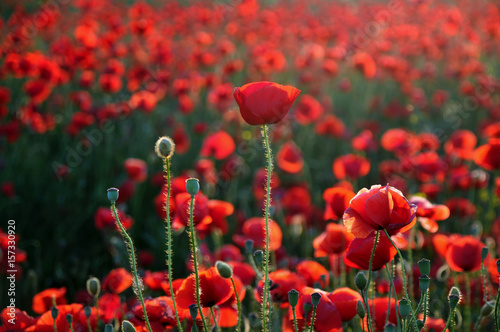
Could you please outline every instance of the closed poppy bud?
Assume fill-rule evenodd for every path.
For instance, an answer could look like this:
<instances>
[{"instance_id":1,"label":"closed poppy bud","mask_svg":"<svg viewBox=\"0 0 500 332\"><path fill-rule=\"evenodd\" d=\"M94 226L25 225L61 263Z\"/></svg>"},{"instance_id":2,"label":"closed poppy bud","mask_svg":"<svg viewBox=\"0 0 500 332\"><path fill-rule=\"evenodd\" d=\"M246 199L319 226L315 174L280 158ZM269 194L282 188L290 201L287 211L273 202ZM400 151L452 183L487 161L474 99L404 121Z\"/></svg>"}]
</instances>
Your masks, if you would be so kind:
<instances>
[{"instance_id":1,"label":"closed poppy bud","mask_svg":"<svg viewBox=\"0 0 500 332\"><path fill-rule=\"evenodd\" d=\"M192 197L196 195L199 191L200 189L199 180L195 178L190 178L186 180L186 190Z\"/></svg>"},{"instance_id":2,"label":"closed poppy bud","mask_svg":"<svg viewBox=\"0 0 500 332\"><path fill-rule=\"evenodd\" d=\"M91 314L91 307L87 306L85 307L84 308L84 313L86 317L86 318L90 318Z\"/></svg>"},{"instance_id":3,"label":"closed poppy bud","mask_svg":"<svg viewBox=\"0 0 500 332\"><path fill-rule=\"evenodd\" d=\"M109 188L107 191L107 197L113 205L118 199L119 195L119 191L118 189L113 187L114 188Z\"/></svg>"},{"instance_id":4,"label":"closed poppy bud","mask_svg":"<svg viewBox=\"0 0 500 332\"><path fill-rule=\"evenodd\" d=\"M455 309L456 307L459 303L461 299L461 295L460 290L456 287L452 287L450 291L448 296L449 304L451 309Z\"/></svg>"},{"instance_id":5,"label":"closed poppy bud","mask_svg":"<svg viewBox=\"0 0 500 332\"><path fill-rule=\"evenodd\" d=\"M355 284L358 289L362 291L363 290L365 289L367 284L367 280L365 274L361 271L357 273L357 274L355 277Z\"/></svg>"},{"instance_id":6,"label":"closed poppy bud","mask_svg":"<svg viewBox=\"0 0 500 332\"><path fill-rule=\"evenodd\" d=\"M107 332L113 332L113 325L111 324L106 324L105 327L104 331Z\"/></svg>"},{"instance_id":7,"label":"closed poppy bud","mask_svg":"<svg viewBox=\"0 0 500 332\"><path fill-rule=\"evenodd\" d=\"M218 261L217 260L216 265L217 270L221 277L228 279L232 278L233 274L233 271L230 265L221 261Z\"/></svg>"},{"instance_id":8,"label":"closed poppy bud","mask_svg":"<svg viewBox=\"0 0 500 332\"><path fill-rule=\"evenodd\" d=\"M321 299L321 294L320 294L316 292L311 294L311 300L313 307L317 307Z\"/></svg>"},{"instance_id":9,"label":"closed poppy bud","mask_svg":"<svg viewBox=\"0 0 500 332\"><path fill-rule=\"evenodd\" d=\"M290 306L293 308L297 305L299 297L299 293L297 290L293 289L288 292L288 297Z\"/></svg>"},{"instance_id":10,"label":"closed poppy bud","mask_svg":"<svg viewBox=\"0 0 500 332\"><path fill-rule=\"evenodd\" d=\"M252 125L275 124L282 120L286 115L301 91L292 86L284 86L276 83L268 82L253 82L245 85L234 90L234 97L240 109L241 116L248 124Z\"/></svg>"},{"instance_id":11,"label":"closed poppy bud","mask_svg":"<svg viewBox=\"0 0 500 332\"><path fill-rule=\"evenodd\" d=\"M192 304L188 306L189 310L192 320L195 321L197 316L198 316L198 308L196 304Z\"/></svg>"},{"instance_id":12,"label":"closed poppy bud","mask_svg":"<svg viewBox=\"0 0 500 332\"><path fill-rule=\"evenodd\" d=\"M385 326L384 331L385 332L394 332L396 331L396 327L393 323L389 323Z\"/></svg>"},{"instance_id":13,"label":"closed poppy bud","mask_svg":"<svg viewBox=\"0 0 500 332\"><path fill-rule=\"evenodd\" d=\"M173 141L170 137L164 136L165 137L160 137L157 141L155 145L155 153L161 158L171 158L174 153L175 149L175 145Z\"/></svg>"},{"instance_id":14,"label":"closed poppy bud","mask_svg":"<svg viewBox=\"0 0 500 332\"><path fill-rule=\"evenodd\" d=\"M361 300L358 300L356 308L357 313L361 319L364 319L366 314L366 311L364 306Z\"/></svg>"},{"instance_id":15,"label":"closed poppy bud","mask_svg":"<svg viewBox=\"0 0 500 332\"><path fill-rule=\"evenodd\" d=\"M258 250L254 252L253 257L254 255L254 260L257 266L261 266L261 265L263 261L263 252L262 250Z\"/></svg>"},{"instance_id":16,"label":"closed poppy bud","mask_svg":"<svg viewBox=\"0 0 500 332\"><path fill-rule=\"evenodd\" d=\"M422 292L423 293L427 291L429 287L430 282L430 278L426 275L425 274L419 277L419 286Z\"/></svg>"},{"instance_id":17,"label":"closed poppy bud","mask_svg":"<svg viewBox=\"0 0 500 332\"><path fill-rule=\"evenodd\" d=\"M404 298L403 299L399 301L399 312L402 318L405 319L410 316L411 312L411 308L408 300Z\"/></svg>"},{"instance_id":18,"label":"closed poppy bud","mask_svg":"<svg viewBox=\"0 0 500 332\"><path fill-rule=\"evenodd\" d=\"M100 280L94 277L92 277L88 279L86 285L87 291L91 296L95 297L99 295L101 289Z\"/></svg>"},{"instance_id":19,"label":"closed poppy bud","mask_svg":"<svg viewBox=\"0 0 500 332\"><path fill-rule=\"evenodd\" d=\"M73 316L71 314L67 314L66 317L66 321L69 322L67 323L71 325L73 321Z\"/></svg>"},{"instance_id":20,"label":"closed poppy bud","mask_svg":"<svg viewBox=\"0 0 500 332\"><path fill-rule=\"evenodd\" d=\"M252 253L254 248L254 241L250 239L249 239L245 241L245 252L248 254Z\"/></svg>"},{"instance_id":21,"label":"closed poppy bud","mask_svg":"<svg viewBox=\"0 0 500 332\"><path fill-rule=\"evenodd\" d=\"M485 246L485 247L482 248L481 253L481 257L483 263L484 261L488 255L489 251L489 248Z\"/></svg>"},{"instance_id":22,"label":"closed poppy bud","mask_svg":"<svg viewBox=\"0 0 500 332\"><path fill-rule=\"evenodd\" d=\"M418 264L419 270L421 275L429 275L431 267L430 266L430 261L427 259L424 258L420 260L419 259Z\"/></svg>"},{"instance_id":23,"label":"closed poppy bud","mask_svg":"<svg viewBox=\"0 0 500 332\"><path fill-rule=\"evenodd\" d=\"M127 320L124 320L122 323L122 328L123 332L136 332L136 330L133 324Z\"/></svg>"},{"instance_id":24,"label":"closed poppy bud","mask_svg":"<svg viewBox=\"0 0 500 332\"><path fill-rule=\"evenodd\" d=\"M51 310L51 315L54 321L55 320L56 320L59 314L59 310L55 307L52 307Z\"/></svg>"}]
</instances>

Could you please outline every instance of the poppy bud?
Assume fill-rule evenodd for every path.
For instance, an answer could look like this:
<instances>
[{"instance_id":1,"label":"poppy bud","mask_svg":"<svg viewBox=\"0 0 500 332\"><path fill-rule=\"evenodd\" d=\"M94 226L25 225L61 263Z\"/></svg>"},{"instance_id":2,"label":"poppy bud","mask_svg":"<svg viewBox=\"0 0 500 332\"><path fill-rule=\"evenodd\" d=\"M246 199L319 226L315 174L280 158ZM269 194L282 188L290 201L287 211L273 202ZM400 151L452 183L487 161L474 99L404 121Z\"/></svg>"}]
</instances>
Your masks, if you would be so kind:
<instances>
[{"instance_id":1,"label":"poppy bud","mask_svg":"<svg viewBox=\"0 0 500 332\"><path fill-rule=\"evenodd\" d=\"M317 307L321 299L321 294L320 294L316 292L311 294L311 300L313 307Z\"/></svg>"},{"instance_id":2,"label":"poppy bud","mask_svg":"<svg viewBox=\"0 0 500 332\"><path fill-rule=\"evenodd\" d=\"M489 248L485 246L485 247L482 248L481 253L481 257L483 263L486 258L489 252Z\"/></svg>"},{"instance_id":3,"label":"poppy bud","mask_svg":"<svg viewBox=\"0 0 500 332\"><path fill-rule=\"evenodd\" d=\"M364 319L366 314L366 311L364 306L361 300L358 300L356 308L357 312L357 313L361 319Z\"/></svg>"},{"instance_id":4,"label":"poppy bud","mask_svg":"<svg viewBox=\"0 0 500 332\"><path fill-rule=\"evenodd\" d=\"M481 317L485 317L490 315L493 311L495 303L495 301L489 301L485 303L481 309L480 314Z\"/></svg>"},{"instance_id":5,"label":"poppy bud","mask_svg":"<svg viewBox=\"0 0 500 332\"><path fill-rule=\"evenodd\" d=\"M430 282L430 278L426 275L421 275L419 278L419 286L422 292L423 293L427 291L429 287Z\"/></svg>"},{"instance_id":6,"label":"poppy bud","mask_svg":"<svg viewBox=\"0 0 500 332\"><path fill-rule=\"evenodd\" d=\"M366 277L364 273L360 271L357 274L355 277L355 284L358 289L362 291L363 290L365 289L367 285L367 281Z\"/></svg>"},{"instance_id":7,"label":"poppy bud","mask_svg":"<svg viewBox=\"0 0 500 332\"><path fill-rule=\"evenodd\" d=\"M113 205L118 199L119 195L119 190L116 188L112 187L107 190L107 197Z\"/></svg>"},{"instance_id":8,"label":"poppy bud","mask_svg":"<svg viewBox=\"0 0 500 332\"><path fill-rule=\"evenodd\" d=\"M59 314L59 310L55 307L52 307L51 310L51 315L54 321L56 320Z\"/></svg>"},{"instance_id":9,"label":"poppy bud","mask_svg":"<svg viewBox=\"0 0 500 332\"><path fill-rule=\"evenodd\" d=\"M95 278L96 277L92 277L88 279L86 285L87 291L91 296L96 297L99 295L101 287L99 279Z\"/></svg>"},{"instance_id":10,"label":"poppy bud","mask_svg":"<svg viewBox=\"0 0 500 332\"><path fill-rule=\"evenodd\" d=\"M395 332L396 330L396 326L392 323L389 322L385 327L384 330L384 332Z\"/></svg>"},{"instance_id":11,"label":"poppy bud","mask_svg":"<svg viewBox=\"0 0 500 332\"><path fill-rule=\"evenodd\" d=\"M252 253L254 248L254 241L250 239L249 239L245 241L245 252L248 254Z\"/></svg>"},{"instance_id":12,"label":"poppy bud","mask_svg":"<svg viewBox=\"0 0 500 332\"><path fill-rule=\"evenodd\" d=\"M196 304L192 304L188 306L189 310L192 320L195 321L197 316L198 316L198 308Z\"/></svg>"},{"instance_id":13,"label":"poppy bud","mask_svg":"<svg viewBox=\"0 0 500 332\"><path fill-rule=\"evenodd\" d=\"M233 271L230 265L221 261L217 261L216 263L216 267L221 277L228 279L232 278L233 274Z\"/></svg>"},{"instance_id":14,"label":"poppy bud","mask_svg":"<svg viewBox=\"0 0 500 332\"><path fill-rule=\"evenodd\" d=\"M421 331L422 330L424 326L424 322L420 319L419 318L416 322L418 329L418 331Z\"/></svg>"},{"instance_id":15,"label":"poppy bud","mask_svg":"<svg viewBox=\"0 0 500 332\"><path fill-rule=\"evenodd\" d=\"M257 266L261 266L261 265L263 261L263 252L262 250L258 250L254 252L253 257L254 255L254 260Z\"/></svg>"},{"instance_id":16,"label":"poppy bud","mask_svg":"<svg viewBox=\"0 0 500 332\"><path fill-rule=\"evenodd\" d=\"M402 318L405 319L409 317L411 313L411 308L409 302L406 298L404 298L399 301L399 312Z\"/></svg>"},{"instance_id":17,"label":"poppy bud","mask_svg":"<svg viewBox=\"0 0 500 332\"><path fill-rule=\"evenodd\" d=\"M84 308L84 313L86 317L86 318L90 318L91 314L91 307L87 306L85 307Z\"/></svg>"},{"instance_id":18,"label":"poppy bud","mask_svg":"<svg viewBox=\"0 0 500 332\"><path fill-rule=\"evenodd\" d=\"M199 180L195 178L190 178L186 180L186 191L193 197L198 193L200 189Z\"/></svg>"},{"instance_id":19,"label":"poppy bud","mask_svg":"<svg viewBox=\"0 0 500 332\"><path fill-rule=\"evenodd\" d=\"M424 258L418 261L419 270L421 275L430 275L431 270L430 261L427 259Z\"/></svg>"},{"instance_id":20,"label":"poppy bud","mask_svg":"<svg viewBox=\"0 0 500 332\"><path fill-rule=\"evenodd\" d=\"M111 324L106 324L105 327L104 331L107 332L113 332L113 325Z\"/></svg>"},{"instance_id":21,"label":"poppy bud","mask_svg":"<svg viewBox=\"0 0 500 332\"><path fill-rule=\"evenodd\" d=\"M297 290L293 289L288 292L288 297L290 306L293 308L297 305L299 296L299 292Z\"/></svg>"},{"instance_id":22,"label":"poppy bud","mask_svg":"<svg viewBox=\"0 0 500 332\"><path fill-rule=\"evenodd\" d=\"M136 332L136 330L133 324L127 320L124 320L122 323L122 328L123 332Z\"/></svg>"},{"instance_id":23,"label":"poppy bud","mask_svg":"<svg viewBox=\"0 0 500 332\"><path fill-rule=\"evenodd\" d=\"M66 319L67 323L71 325L73 321L73 316L71 314L67 314L66 317Z\"/></svg>"},{"instance_id":24,"label":"poppy bud","mask_svg":"<svg viewBox=\"0 0 500 332\"><path fill-rule=\"evenodd\" d=\"M448 296L449 304L451 309L455 309L459 303L461 299L461 295L460 290L456 287L452 287L450 291Z\"/></svg>"},{"instance_id":25,"label":"poppy bud","mask_svg":"<svg viewBox=\"0 0 500 332\"><path fill-rule=\"evenodd\" d=\"M175 149L175 145L173 141L170 137L164 136L158 139L155 145L155 153L161 158L171 158L174 153Z\"/></svg>"}]
</instances>

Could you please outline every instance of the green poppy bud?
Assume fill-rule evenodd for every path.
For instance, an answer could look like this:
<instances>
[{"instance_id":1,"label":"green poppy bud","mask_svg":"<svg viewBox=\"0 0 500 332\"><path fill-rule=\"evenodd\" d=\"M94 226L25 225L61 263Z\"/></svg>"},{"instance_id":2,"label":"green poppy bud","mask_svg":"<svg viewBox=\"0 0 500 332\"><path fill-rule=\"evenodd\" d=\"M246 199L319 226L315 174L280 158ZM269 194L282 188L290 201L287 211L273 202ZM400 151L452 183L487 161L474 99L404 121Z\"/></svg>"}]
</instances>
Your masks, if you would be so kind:
<instances>
[{"instance_id":1,"label":"green poppy bud","mask_svg":"<svg viewBox=\"0 0 500 332\"><path fill-rule=\"evenodd\" d=\"M221 261L217 261L216 263L216 267L221 277L228 279L232 278L233 274L233 271L231 266L226 263Z\"/></svg>"},{"instance_id":2,"label":"green poppy bud","mask_svg":"<svg viewBox=\"0 0 500 332\"><path fill-rule=\"evenodd\" d=\"M190 178L186 180L186 191L193 197L199 192L200 188L199 180L195 178Z\"/></svg>"},{"instance_id":3,"label":"green poppy bud","mask_svg":"<svg viewBox=\"0 0 500 332\"><path fill-rule=\"evenodd\" d=\"M355 284L358 289L362 291L366 288L367 284L367 279L364 273L360 271L360 272L357 273L355 277Z\"/></svg>"},{"instance_id":4,"label":"green poppy bud","mask_svg":"<svg viewBox=\"0 0 500 332\"><path fill-rule=\"evenodd\" d=\"M430 278L426 275L421 275L419 278L419 286L421 290L422 293L426 292L428 290L430 282Z\"/></svg>"},{"instance_id":5,"label":"green poppy bud","mask_svg":"<svg viewBox=\"0 0 500 332\"><path fill-rule=\"evenodd\" d=\"M173 141L170 137L164 136L165 137L160 137L157 141L155 145L155 153L161 158L171 158L174 153L175 149L175 145Z\"/></svg>"},{"instance_id":6,"label":"green poppy bud","mask_svg":"<svg viewBox=\"0 0 500 332\"><path fill-rule=\"evenodd\" d=\"M358 300L356 308L357 312L357 313L361 319L364 319L366 315L366 311L362 301L360 300Z\"/></svg>"},{"instance_id":7,"label":"green poppy bud","mask_svg":"<svg viewBox=\"0 0 500 332\"><path fill-rule=\"evenodd\" d=\"M252 253L254 248L254 241L250 239L249 239L245 241L245 252L248 254Z\"/></svg>"},{"instance_id":8,"label":"green poppy bud","mask_svg":"<svg viewBox=\"0 0 500 332\"><path fill-rule=\"evenodd\" d=\"M116 188L112 187L107 190L107 197L109 201L113 204L116 202L119 196L119 190Z\"/></svg>"},{"instance_id":9,"label":"green poppy bud","mask_svg":"<svg viewBox=\"0 0 500 332\"><path fill-rule=\"evenodd\" d=\"M123 332L136 332L136 330L133 324L127 320L124 320L122 323L122 328Z\"/></svg>"},{"instance_id":10,"label":"green poppy bud","mask_svg":"<svg viewBox=\"0 0 500 332\"><path fill-rule=\"evenodd\" d=\"M71 314L67 314L66 317L66 319L67 323L71 325L73 321L73 316Z\"/></svg>"},{"instance_id":11,"label":"green poppy bud","mask_svg":"<svg viewBox=\"0 0 500 332\"><path fill-rule=\"evenodd\" d=\"M488 255L489 251L489 248L485 246L485 247L482 248L481 253L481 257L483 263L484 261Z\"/></svg>"},{"instance_id":12,"label":"green poppy bud","mask_svg":"<svg viewBox=\"0 0 500 332\"><path fill-rule=\"evenodd\" d=\"M264 258L264 255L262 250L258 250L254 252L253 257L254 255L254 260L257 266L261 266L262 263Z\"/></svg>"},{"instance_id":13,"label":"green poppy bud","mask_svg":"<svg viewBox=\"0 0 500 332\"><path fill-rule=\"evenodd\" d=\"M402 318L405 319L409 317L411 313L411 309L409 301L405 298L404 298L399 301L399 312Z\"/></svg>"},{"instance_id":14,"label":"green poppy bud","mask_svg":"<svg viewBox=\"0 0 500 332\"><path fill-rule=\"evenodd\" d=\"M55 320L56 320L59 314L59 310L55 307L52 307L51 310L51 315L54 321Z\"/></svg>"}]
</instances>

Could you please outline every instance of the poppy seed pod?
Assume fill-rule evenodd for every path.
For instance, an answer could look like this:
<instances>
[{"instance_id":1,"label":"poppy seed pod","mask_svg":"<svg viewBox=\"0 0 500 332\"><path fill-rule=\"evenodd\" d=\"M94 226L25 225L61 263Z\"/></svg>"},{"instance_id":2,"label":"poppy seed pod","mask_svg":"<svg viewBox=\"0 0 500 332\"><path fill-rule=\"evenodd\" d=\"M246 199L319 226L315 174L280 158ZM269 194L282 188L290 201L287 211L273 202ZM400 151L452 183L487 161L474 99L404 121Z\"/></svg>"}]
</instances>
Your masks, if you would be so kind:
<instances>
[{"instance_id":1,"label":"poppy seed pod","mask_svg":"<svg viewBox=\"0 0 500 332\"><path fill-rule=\"evenodd\" d=\"M257 266L261 266L262 263L264 258L263 256L263 252L262 250L258 250L254 252L253 257L254 255L254 260Z\"/></svg>"},{"instance_id":2,"label":"poppy seed pod","mask_svg":"<svg viewBox=\"0 0 500 332\"><path fill-rule=\"evenodd\" d=\"M92 310L91 312L91 307L87 306L85 307L84 308L84 313L86 317L86 318L90 318L91 314Z\"/></svg>"},{"instance_id":3,"label":"poppy seed pod","mask_svg":"<svg viewBox=\"0 0 500 332\"><path fill-rule=\"evenodd\" d=\"M304 302L303 308L305 316L307 316L311 310L312 308L312 307L311 303L307 302L305 304Z\"/></svg>"},{"instance_id":4,"label":"poppy seed pod","mask_svg":"<svg viewBox=\"0 0 500 332\"><path fill-rule=\"evenodd\" d=\"M136 330L133 324L127 320L124 320L122 323L122 328L123 332L136 332Z\"/></svg>"},{"instance_id":5,"label":"poppy seed pod","mask_svg":"<svg viewBox=\"0 0 500 332\"><path fill-rule=\"evenodd\" d=\"M106 324L105 327L104 331L107 332L113 332L113 325L111 324Z\"/></svg>"},{"instance_id":6,"label":"poppy seed pod","mask_svg":"<svg viewBox=\"0 0 500 332\"><path fill-rule=\"evenodd\" d=\"M422 293L424 293L428 290L430 282L430 278L426 275L423 275L419 277L419 286L421 290Z\"/></svg>"},{"instance_id":7,"label":"poppy seed pod","mask_svg":"<svg viewBox=\"0 0 500 332\"><path fill-rule=\"evenodd\" d=\"M248 254L252 253L254 248L254 241L250 239L249 239L245 241L245 252Z\"/></svg>"},{"instance_id":8,"label":"poppy seed pod","mask_svg":"<svg viewBox=\"0 0 500 332\"><path fill-rule=\"evenodd\" d=\"M59 310L55 307L52 307L51 310L51 315L54 321L55 320L56 320L59 314Z\"/></svg>"},{"instance_id":9,"label":"poppy seed pod","mask_svg":"<svg viewBox=\"0 0 500 332\"><path fill-rule=\"evenodd\" d=\"M311 301L314 308L317 307L321 299L321 294L320 294L316 292L311 294Z\"/></svg>"},{"instance_id":10,"label":"poppy seed pod","mask_svg":"<svg viewBox=\"0 0 500 332\"><path fill-rule=\"evenodd\" d=\"M431 269L430 262L431 261L425 258L424 258L420 260L419 259L418 264L419 270L421 275L430 275Z\"/></svg>"},{"instance_id":11,"label":"poppy seed pod","mask_svg":"<svg viewBox=\"0 0 500 332\"><path fill-rule=\"evenodd\" d=\"M112 187L107 190L107 197L109 201L113 204L118 200L119 196L119 190L116 188Z\"/></svg>"},{"instance_id":12,"label":"poppy seed pod","mask_svg":"<svg viewBox=\"0 0 500 332\"><path fill-rule=\"evenodd\" d=\"M196 304L192 304L188 306L190 314L190 315L193 321L195 321L195 320L198 315L198 306Z\"/></svg>"},{"instance_id":13,"label":"poppy seed pod","mask_svg":"<svg viewBox=\"0 0 500 332\"><path fill-rule=\"evenodd\" d=\"M358 300L356 308L357 313L361 319L364 319L366 314L366 311L364 306L361 300Z\"/></svg>"},{"instance_id":14,"label":"poppy seed pod","mask_svg":"<svg viewBox=\"0 0 500 332\"><path fill-rule=\"evenodd\" d=\"M485 246L485 247L482 248L481 253L481 257L483 263L484 261L488 255L489 253L489 248Z\"/></svg>"},{"instance_id":15,"label":"poppy seed pod","mask_svg":"<svg viewBox=\"0 0 500 332\"><path fill-rule=\"evenodd\" d=\"M221 277L228 279L232 278L233 274L233 271L231 266L226 263L221 261L217 261L216 264L216 266L217 270Z\"/></svg>"},{"instance_id":16,"label":"poppy seed pod","mask_svg":"<svg viewBox=\"0 0 500 332\"><path fill-rule=\"evenodd\" d=\"M186 191L193 197L199 192L200 188L199 180L195 178L190 178L186 180Z\"/></svg>"},{"instance_id":17,"label":"poppy seed pod","mask_svg":"<svg viewBox=\"0 0 500 332\"><path fill-rule=\"evenodd\" d=\"M288 298L290 306L293 308L297 305L299 297L299 293L297 290L293 289L288 292Z\"/></svg>"},{"instance_id":18,"label":"poppy seed pod","mask_svg":"<svg viewBox=\"0 0 500 332\"><path fill-rule=\"evenodd\" d=\"M88 279L86 285L87 291L91 296L96 297L100 294L101 286L99 279L95 278L96 277L92 277Z\"/></svg>"},{"instance_id":19,"label":"poppy seed pod","mask_svg":"<svg viewBox=\"0 0 500 332\"><path fill-rule=\"evenodd\" d=\"M71 314L67 314L66 317L66 321L69 322L67 323L71 325L73 321L73 316Z\"/></svg>"},{"instance_id":20,"label":"poppy seed pod","mask_svg":"<svg viewBox=\"0 0 500 332\"><path fill-rule=\"evenodd\" d=\"M409 301L406 299L404 298L399 301L399 312L402 318L405 319L409 317L411 313L411 309Z\"/></svg>"},{"instance_id":21,"label":"poppy seed pod","mask_svg":"<svg viewBox=\"0 0 500 332\"><path fill-rule=\"evenodd\" d=\"M395 332L396 330L396 326L392 323L389 322L385 327L384 330L384 332Z\"/></svg>"},{"instance_id":22,"label":"poppy seed pod","mask_svg":"<svg viewBox=\"0 0 500 332\"><path fill-rule=\"evenodd\" d=\"M164 136L158 139L155 145L155 153L161 158L167 158L167 159L171 158L174 153L175 149L175 145L173 141L170 137Z\"/></svg>"},{"instance_id":23,"label":"poppy seed pod","mask_svg":"<svg viewBox=\"0 0 500 332\"><path fill-rule=\"evenodd\" d=\"M367 280L365 274L361 271L357 273L355 277L355 284L358 289L362 291L363 290L365 289L367 284Z\"/></svg>"}]
</instances>

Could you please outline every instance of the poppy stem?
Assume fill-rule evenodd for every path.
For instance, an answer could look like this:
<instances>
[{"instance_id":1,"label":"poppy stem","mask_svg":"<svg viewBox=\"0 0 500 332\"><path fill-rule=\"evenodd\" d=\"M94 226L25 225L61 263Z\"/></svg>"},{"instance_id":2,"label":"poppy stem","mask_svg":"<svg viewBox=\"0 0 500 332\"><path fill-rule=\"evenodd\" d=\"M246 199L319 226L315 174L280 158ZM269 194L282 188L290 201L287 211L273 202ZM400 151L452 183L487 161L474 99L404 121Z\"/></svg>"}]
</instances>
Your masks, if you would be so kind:
<instances>
[{"instance_id":1,"label":"poppy stem","mask_svg":"<svg viewBox=\"0 0 500 332\"><path fill-rule=\"evenodd\" d=\"M471 290L471 285L470 280L469 273L466 272L465 274L466 290L467 294L465 298L465 324L464 322L465 327L465 331L470 331L471 317L472 317L471 306L472 305L471 301L472 297Z\"/></svg>"},{"instance_id":2,"label":"poppy stem","mask_svg":"<svg viewBox=\"0 0 500 332\"><path fill-rule=\"evenodd\" d=\"M264 283L263 298L262 307L263 331L266 332L267 330L267 321L269 313L268 310L269 277L269 258L270 254L269 243L269 213L271 196L271 180L273 164L272 163L272 153L269 142L269 138L267 125L263 124L262 129L263 143L265 151L267 162L267 172L266 195L265 211L264 215L265 221L265 243L264 266Z\"/></svg>"},{"instance_id":3,"label":"poppy stem","mask_svg":"<svg viewBox=\"0 0 500 332\"><path fill-rule=\"evenodd\" d=\"M425 297L424 309L423 316L423 321L424 327L427 318L427 314L429 298L429 288L426 292Z\"/></svg>"},{"instance_id":4,"label":"poppy stem","mask_svg":"<svg viewBox=\"0 0 500 332\"><path fill-rule=\"evenodd\" d=\"M167 261L168 275L168 279L170 290L170 294L172 299L174 312L176 317L177 327L180 332L183 332L183 330L178 313L176 305L175 297L172 280L172 230L171 222L170 217L170 192L171 188L170 165L170 158L163 158L164 166L165 177L167 181L166 208L165 206L166 215L166 219L165 219L167 231Z\"/></svg>"},{"instance_id":5,"label":"poppy stem","mask_svg":"<svg viewBox=\"0 0 500 332\"><path fill-rule=\"evenodd\" d=\"M375 236L374 243L372 251L370 258L368 272L367 288L365 289L363 298L365 302L365 306L367 310L367 319L368 321L367 325L369 329L369 331L373 331L373 329L370 311L368 299L368 291L370 288L372 273L373 258L374 258L376 247L379 240L380 231L377 230Z\"/></svg>"},{"instance_id":6,"label":"poppy stem","mask_svg":"<svg viewBox=\"0 0 500 332\"><path fill-rule=\"evenodd\" d=\"M417 315L420 310L422 305L426 300L426 293L423 292L421 295L421 297L418 305L415 311L415 312ZM417 318L416 316L412 316L408 324L408 331L410 331L410 329L411 325L416 318Z\"/></svg>"},{"instance_id":7,"label":"poppy stem","mask_svg":"<svg viewBox=\"0 0 500 332\"><path fill-rule=\"evenodd\" d=\"M496 331L499 331L500 327L498 315L498 310L500 298L500 286L499 288L496 299L495 303L494 312L495 325Z\"/></svg>"},{"instance_id":8,"label":"poppy stem","mask_svg":"<svg viewBox=\"0 0 500 332\"><path fill-rule=\"evenodd\" d=\"M388 302L390 306L392 293L393 287L393 282L392 275L387 264L386 263L385 269L386 267L386 272L390 282L389 281L389 285ZM386 315L386 318L384 326L386 326L389 320L390 312L390 310L389 309Z\"/></svg>"},{"instance_id":9,"label":"poppy stem","mask_svg":"<svg viewBox=\"0 0 500 332\"><path fill-rule=\"evenodd\" d=\"M388 233L386 229L384 229L384 231L387 237L390 241L393 246L397 251L398 255L400 259L401 267L402 271L403 287L405 294L406 300L410 301L410 296L409 298L407 287L406 279L405 262L401 253L399 249L395 244ZM416 316L412 306L410 302L410 307L412 316ZM418 332L418 327L415 319L414 324L415 328Z\"/></svg>"},{"instance_id":10,"label":"poppy stem","mask_svg":"<svg viewBox=\"0 0 500 332\"><path fill-rule=\"evenodd\" d=\"M237 327L236 331L238 332L240 331L241 323L241 305L237 289L233 277L231 277L231 281L233 286L235 296L237 304L238 316L238 320Z\"/></svg>"},{"instance_id":11,"label":"poppy stem","mask_svg":"<svg viewBox=\"0 0 500 332\"><path fill-rule=\"evenodd\" d=\"M152 332L152 329L150 325L143 296L142 291L142 281L140 281L137 270L135 251L132 239L128 234L120 221L116 208L115 203L112 203L111 208L115 218L116 223L120 229L123 236L127 243L129 252L130 262L132 269L134 280L134 291L140 302L143 309L144 317L148 331Z\"/></svg>"},{"instance_id":12,"label":"poppy stem","mask_svg":"<svg viewBox=\"0 0 500 332\"><path fill-rule=\"evenodd\" d=\"M295 307L292 307L293 318L294 322L294 328L295 332L298 332L297 321L296 316L296 312Z\"/></svg>"},{"instance_id":13,"label":"poppy stem","mask_svg":"<svg viewBox=\"0 0 500 332\"><path fill-rule=\"evenodd\" d=\"M213 308L213 307L214 306L210 307L210 309L214 322L215 326L214 330L216 331L214 332L218 332L219 331L216 318Z\"/></svg>"},{"instance_id":14,"label":"poppy stem","mask_svg":"<svg viewBox=\"0 0 500 332\"><path fill-rule=\"evenodd\" d=\"M455 313L455 309L451 309L450 307L450 312L449 316L447 320L446 326L444 328L442 332L446 332L448 328L450 326L450 322L453 326L454 323L453 322L453 317Z\"/></svg>"},{"instance_id":15,"label":"poppy stem","mask_svg":"<svg viewBox=\"0 0 500 332\"><path fill-rule=\"evenodd\" d=\"M93 332L92 329L90 322L90 317L88 317L86 318L87 324L87 325L89 332Z\"/></svg>"},{"instance_id":16,"label":"poppy stem","mask_svg":"<svg viewBox=\"0 0 500 332\"><path fill-rule=\"evenodd\" d=\"M190 229L191 247L193 258L193 262L195 277L195 292L197 304L203 327L204 332L208 332L208 330L203 313L200 298L200 290L199 277L197 255L197 247L195 233L193 218L194 210L194 195L191 195L190 204L190 211L189 209L190 216Z\"/></svg>"},{"instance_id":17,"label":"poppy stem","mask_svg":"<svg viewBox=\"0 0 500 332\"><path fill-rule=\"evenodd\" d=\"M311 321L310 330L309 332L313 332L314 330L314 323L316 312L317 306L313 306L313 309Z\"/></svg>"},{"instance_id":18,"label":"poppy stem","mask_svg":"<svg viewBox=\"0 0 500 332\"><path fill-rule=\"evenodd\" d=\"M485 277L484 260L482 260L481 263L481 273L483 286L484 292L484 302L486 303L488 302L487 285L486 279Z\"/></svg>"}]
</instances>

